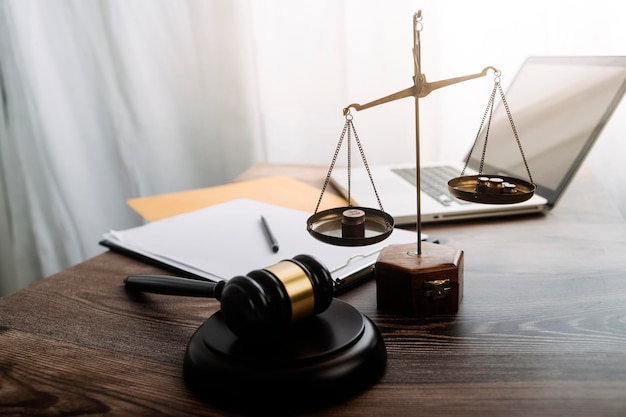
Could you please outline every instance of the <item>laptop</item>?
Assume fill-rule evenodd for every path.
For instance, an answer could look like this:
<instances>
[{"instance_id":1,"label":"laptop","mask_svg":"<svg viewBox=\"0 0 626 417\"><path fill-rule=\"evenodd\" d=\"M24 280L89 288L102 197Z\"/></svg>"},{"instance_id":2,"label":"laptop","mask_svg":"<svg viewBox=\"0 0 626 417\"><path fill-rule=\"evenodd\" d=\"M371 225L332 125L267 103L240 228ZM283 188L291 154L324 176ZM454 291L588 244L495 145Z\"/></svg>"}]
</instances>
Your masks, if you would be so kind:
<instances>
[{"instance_id":1,"label":"laptop","mask_svg":"<svg viewBox=\"0 0 626 417\"><path fill-rule=\"evenodd\" d=\"M468 151L469 159L442 164L421 164L421 183L420 198L422 223L545 212L555 206L619 103L626 89L626 57L578 57L534 56L526 59L505 94L536 190L532 198L524 202L500 205L467 202L454 198L448 193L447 182L460 174L467 161L467 168L464 175L475 175L479 173L487 120L473 150ZM417 216L417 194L415 164L401 165L369 166L383 210L393 217L397 225L415 224ZM490 127L482 174L514 177L529 181L529 177L501 98L497 93ZM378 201L366 170L359 158L350 169L350 189L348 193L347 167L335 167L331 174L331 183L355 206L379 208Z\"/></svg>"}]
</instances>

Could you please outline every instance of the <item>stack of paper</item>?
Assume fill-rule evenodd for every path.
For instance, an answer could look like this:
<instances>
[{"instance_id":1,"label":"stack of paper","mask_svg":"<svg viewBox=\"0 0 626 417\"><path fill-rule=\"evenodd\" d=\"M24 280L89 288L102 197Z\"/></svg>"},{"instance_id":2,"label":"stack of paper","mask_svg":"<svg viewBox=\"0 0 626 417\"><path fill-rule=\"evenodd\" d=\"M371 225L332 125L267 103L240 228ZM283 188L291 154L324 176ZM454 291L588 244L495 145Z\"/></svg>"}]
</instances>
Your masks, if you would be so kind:
<instances>
[{"instance_id":1,"label":"stack of paper","mask_svg":"<svg viewBox=\"0 0 626 417\"><path fill-rule=\"evenodd\" d=\"M312 255L327 266L337 283L352 276L356 273L374 265L381 249L390 244L402 244L416 242L416 232L397 229L385 240L374 245L354 247L335 246L318 241L311 236L306 229L306 220L312 213L248 199L236 199L149 223L135 228L119 231L112 231L104 235L103 245L197 277L213 280L224 280L272 265L300 254ZM261 224L261 215L265 218L281 248L275 254L269 246Z\"/></svg>"}]
</instances>

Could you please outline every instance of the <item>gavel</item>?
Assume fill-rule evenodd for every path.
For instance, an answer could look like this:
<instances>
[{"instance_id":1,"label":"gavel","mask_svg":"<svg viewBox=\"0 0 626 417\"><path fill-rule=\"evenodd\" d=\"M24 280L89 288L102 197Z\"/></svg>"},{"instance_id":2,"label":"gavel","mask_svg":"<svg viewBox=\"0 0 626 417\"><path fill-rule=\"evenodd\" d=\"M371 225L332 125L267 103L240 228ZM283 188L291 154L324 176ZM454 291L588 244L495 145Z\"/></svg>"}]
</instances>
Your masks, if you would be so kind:
<instances>
[{"instance_id":1,"label":"gavel","mask_svg":"<svg viewBox=\"0 0 626 417\"><path fill-rule=\"evenodd\" d=\"M234 334L243 339L269 337L274 337L283 333L293 324L326 310L332 302L334 285L331 274L325 265L310 255L300 254L267 267L252 271L245 275L236 276L228 280L216 282L175 276L155 275L130 275L124 281L127 290L172 295L216 298L220 301L222 317L225 323Z\"/></svg>"}]
</instances>

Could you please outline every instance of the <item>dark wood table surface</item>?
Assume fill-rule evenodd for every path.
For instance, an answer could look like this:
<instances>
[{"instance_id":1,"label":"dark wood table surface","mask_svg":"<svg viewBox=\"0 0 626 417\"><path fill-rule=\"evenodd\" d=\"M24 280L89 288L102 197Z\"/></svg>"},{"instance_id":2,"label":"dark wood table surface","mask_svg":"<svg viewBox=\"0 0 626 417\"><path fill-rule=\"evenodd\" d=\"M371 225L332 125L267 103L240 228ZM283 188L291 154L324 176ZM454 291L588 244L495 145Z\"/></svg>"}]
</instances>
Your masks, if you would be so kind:
<instances>
[{"instance_id":1,"label":"dark wood table surface","mask_svg":"<svg viewBox=\"0 0 626 417\"><path fill-rule=\"evenodd\" d=\"M583 167L563 199L549 214L494 220L424 225L424 231L442 243L465 251L464 298L457 315L417 320L377 311L373 280L339 297L370 317L381 331L388 351L387 369L380 382L347 401L306 414L335 416L626 416L626 223L593 172ZM198 401L183 384L182 363L187 342L195 330L219 308L215 300L150 295L138 300L124 290L123 279L130 274L163 273L160 269L109 251L0 299L0 415L39 416L125 415L132 416L210 416L233 415ZM241 180L270 175L288 175L320 186L327 168L280 165L257 165L237 179Z\"/></svg>"}]
</instances>

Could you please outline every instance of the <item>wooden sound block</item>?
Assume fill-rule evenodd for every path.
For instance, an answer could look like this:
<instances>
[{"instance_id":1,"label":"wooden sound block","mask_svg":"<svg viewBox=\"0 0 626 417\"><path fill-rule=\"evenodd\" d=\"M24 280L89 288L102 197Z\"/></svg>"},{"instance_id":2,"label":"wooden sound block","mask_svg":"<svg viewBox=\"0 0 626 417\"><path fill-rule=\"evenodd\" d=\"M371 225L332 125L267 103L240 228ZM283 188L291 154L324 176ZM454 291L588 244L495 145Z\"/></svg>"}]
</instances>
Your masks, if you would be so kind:
<instances>
[{"instance_id":1,"label":"wooden sound block","mask_svg":"<svg viewBox=\"0 0 626 417\"><path fill-rule=\"evenodd\" d=\"M457 312L463 296L463 251L437 244L422 241L422 251L421 255L416 255L416 244L391 245L383 249L377 260L375 267L375 274L377 293L377 306L380 310L398 313L403 315L417 317L424 317Z\"/></svg>"},{"instance_id":2,"label":"wooden sound block","mask_svg":"<svg viewBox=\"0 0 626 417\"><path fill-rule=\"evenodd\" d=\"M384 342L377 328L371 320L350 305L334 298L327 310L293 326L278 339L262 340L245 340L239 338L231 332L224 322L220 311L213 315L194 333L188 344L184 362L184 377L189 387L203 400L218 407L232 411L256 414L272 415L305 411L319 408L344 399L375 383L383 374L386 367L387 354Z\"/></svg>"}]
</instances>

